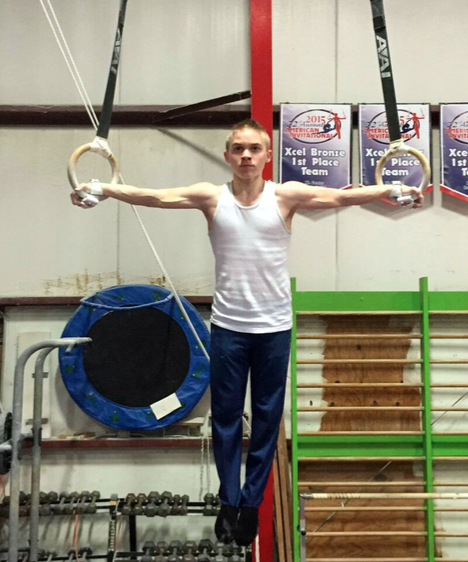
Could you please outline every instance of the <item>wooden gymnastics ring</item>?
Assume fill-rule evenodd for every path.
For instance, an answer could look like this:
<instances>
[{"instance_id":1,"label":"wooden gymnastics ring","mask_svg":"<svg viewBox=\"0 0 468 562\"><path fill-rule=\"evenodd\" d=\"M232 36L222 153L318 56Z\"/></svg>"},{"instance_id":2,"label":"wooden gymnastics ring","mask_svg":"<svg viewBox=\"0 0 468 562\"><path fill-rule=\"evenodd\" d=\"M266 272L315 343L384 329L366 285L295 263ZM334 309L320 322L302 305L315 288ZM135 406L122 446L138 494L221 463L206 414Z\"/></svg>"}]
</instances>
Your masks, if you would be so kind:
<instances>
[{"instance_id":1,"label":"wooden gymnastics ring","mask_svg":"<svg viewBox=\"0 0 468 562\"><path fill-rule=\"evenodd\" d=\"M431 171L429 163L423 153L416 149L405 145L400 139L399 142L391 143L389 149L380 159L377 164L375 174L375 180L377 185L384 185L382 175L384 167L387 161L396 156L404 154L409 154L415 157L421 164L423 175L419 188L423 192L430 183Z\"/></svg>"},{"instance_id":2,"label":"wooden gymnastics ring","mask_svg":"<svg viewBox=\"0 0 468 562\"><path fill-rule=\"evenodd\" d=\"M76 171L76 166L77 162L82 155L88 151L97 153L109 160L112 171L112 178L110 183L114 185L120 183L120 173L118 164L116 159L109 147L106 139L97 136L91 143L84 144L76 149L70 157L67 170L68 178L71 185L74 190L78 188L80 183L77 178Z\"/></svg>"}]
</instances>

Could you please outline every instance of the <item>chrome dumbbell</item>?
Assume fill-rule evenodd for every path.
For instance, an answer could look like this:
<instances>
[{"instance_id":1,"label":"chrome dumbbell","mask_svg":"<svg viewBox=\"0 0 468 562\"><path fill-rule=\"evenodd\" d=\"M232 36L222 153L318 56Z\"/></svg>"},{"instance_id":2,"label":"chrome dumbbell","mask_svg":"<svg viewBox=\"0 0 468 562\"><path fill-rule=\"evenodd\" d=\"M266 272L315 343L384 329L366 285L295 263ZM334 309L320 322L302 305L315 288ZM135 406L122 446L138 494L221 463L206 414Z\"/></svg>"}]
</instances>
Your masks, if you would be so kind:
<instances>
[{"instance_id":1,"label":"chrome dumbbell","mask_svg":"<svg viewBox=\"0 0 468 562\"><path fill-rule=\"evenodd\" d=\"M167 557L169 553L168 549L168 545L167 542L163 541L159 541L157 544L156 551L157 554L154 559L154 562L167 562Z\"/></svg>"},{"instance_id":2,"label":"chrome dumbbell","mask_svg":"<svg viewBox=\"0 0 468 562\"><path fill-rule=\"evenodd\" d=\"M91 500L89 504L87 504L85 512L86 513L94 514L97 510L97 506L96 503L100 498L100 492L98 491L93 491L91 495Z\"/></svg>"},{"instance_id":3,"label":"chrome dumbbell","mask_svg":"<svg viewBox=\"0 0 468 562\"><path fill-rule=\"evenodd\" d=\"M148 501L144 509L144 514L149 517L154 517L158 512L158 505L160 501L160 493L153 491L148 494Z\"/></svg>"},{"instance_id":4,"label":"chrome dumbbell","mask_svg":"<svg viewBox=\"0 0 468 562\"><path fill-rule=\"evenodd\" d=\"M80 494L75 491L69 494L69 501L63 505L63 514L70 515L74 513L75 507L77 504L80 498Z\"/></svg>"},{"instance_id":5,"label":"chrome dumbbell","mask_svg":"<svg viewBox=\"0 0 468 562\"><path fill-rule=\"evenodd\" d=\"M184 554L182 560L184 562L196 562L195 554L197 550L197 546L195 542L193 541L187 541L184 545Z\"/></svg>"},{"instance_id":6,"label":"chrome dumbbell","mask_svg":"<svg viewBox=\"0 0 468 562\"><path fill-rule=\"evenodd\" d=\"M171 509L172 497L173 497L171 492L165 491L161 496L161 503L158 507L158 515L162 517L167 517L169 514Z\"/></svg>"},{"instance_id":7,"label":"chrome dumbbell","mask_svg":"<svg viewBox=\"0 0 468 562\"><path fill-rule=\"evenodd\" d=\"M140 562L153 562L154 558L153 557L156 552L156 546L154 542L152 541L146 541L143 546L143 554L141 558L140 557Z\"/></svg>"}]
</instances>

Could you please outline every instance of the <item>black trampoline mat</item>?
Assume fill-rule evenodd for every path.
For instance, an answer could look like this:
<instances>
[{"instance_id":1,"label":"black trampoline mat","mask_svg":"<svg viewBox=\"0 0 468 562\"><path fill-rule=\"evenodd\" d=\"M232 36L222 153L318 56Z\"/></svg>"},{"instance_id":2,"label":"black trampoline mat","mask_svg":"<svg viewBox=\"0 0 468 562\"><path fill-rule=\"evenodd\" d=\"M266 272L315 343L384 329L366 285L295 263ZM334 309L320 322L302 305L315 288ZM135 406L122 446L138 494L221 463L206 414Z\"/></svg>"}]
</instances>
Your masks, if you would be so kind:
<instances>
[{"instance_id":1,"label":"black trampoline mat","mask_svg":"<svg viewBox=\"0 0 468 562\"><path fill-rule=\"evenodd\" d=\"M95 322L86 335L93 340L91 345L83 346L84 369L91 386L104 397L123 406L136 407L146 407L177 391L187 375L190 363L190 349L188 340L182 328L171 316L154 308L130 309L123 308L107 313Z\"/></svg>"}]
</instances>

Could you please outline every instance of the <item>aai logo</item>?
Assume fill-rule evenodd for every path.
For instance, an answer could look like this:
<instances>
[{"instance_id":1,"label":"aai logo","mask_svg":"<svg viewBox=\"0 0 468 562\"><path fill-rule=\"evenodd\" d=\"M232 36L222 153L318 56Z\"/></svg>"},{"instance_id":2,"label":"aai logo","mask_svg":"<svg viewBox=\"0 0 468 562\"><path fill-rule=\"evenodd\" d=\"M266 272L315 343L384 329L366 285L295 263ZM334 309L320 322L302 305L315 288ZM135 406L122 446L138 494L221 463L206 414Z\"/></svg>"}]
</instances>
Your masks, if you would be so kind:
<instances>
[{"instance_id":1,"label":"aai logo","mask_svg":"<svg viewBox=\"0 0 468 562\"><path fill-rule=\"evenodd\" d=\"M290 138L302 143L309 144L319 144L327 142L335 138L342 139L342 121L347 117L336 112L325 109L312 109L303 112L295 116L285 128L285 132Z\"/></svg>"}]
</instances>

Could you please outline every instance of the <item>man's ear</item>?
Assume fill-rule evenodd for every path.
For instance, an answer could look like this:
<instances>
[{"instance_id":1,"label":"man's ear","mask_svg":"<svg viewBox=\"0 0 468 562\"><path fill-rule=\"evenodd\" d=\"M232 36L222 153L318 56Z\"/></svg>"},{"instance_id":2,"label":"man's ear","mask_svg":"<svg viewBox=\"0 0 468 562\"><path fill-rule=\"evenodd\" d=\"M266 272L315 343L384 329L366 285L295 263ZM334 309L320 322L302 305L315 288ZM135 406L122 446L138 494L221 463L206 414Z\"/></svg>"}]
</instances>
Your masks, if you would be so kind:
<instances>
[{"instance_id":1,"label":"man's ear","mask_svg":"<svg viewBox=\"0 0 468 562\"><path fill-rule=\"evenodd\" d=\"M227 163L229 163L228 156L228 152L226 151L224 151L224 158Z\"/></svg>"},{"instance_id":2,"label":"man's ear","mask_svg":"<svg viewBox=\"0 0 468 562\"><path fill-rule=\"evenodd\" d=\"M267 152L267 163L271 162L272 158L272 151L270 148Z\"/></svg>"}]
</instances>

